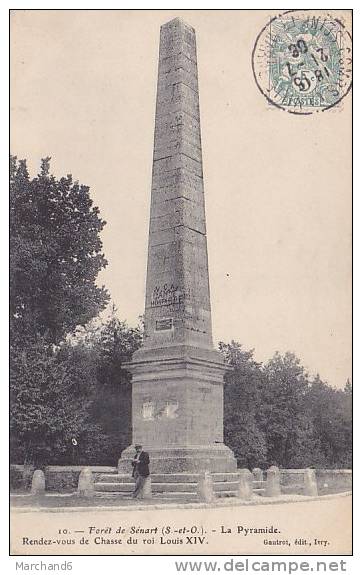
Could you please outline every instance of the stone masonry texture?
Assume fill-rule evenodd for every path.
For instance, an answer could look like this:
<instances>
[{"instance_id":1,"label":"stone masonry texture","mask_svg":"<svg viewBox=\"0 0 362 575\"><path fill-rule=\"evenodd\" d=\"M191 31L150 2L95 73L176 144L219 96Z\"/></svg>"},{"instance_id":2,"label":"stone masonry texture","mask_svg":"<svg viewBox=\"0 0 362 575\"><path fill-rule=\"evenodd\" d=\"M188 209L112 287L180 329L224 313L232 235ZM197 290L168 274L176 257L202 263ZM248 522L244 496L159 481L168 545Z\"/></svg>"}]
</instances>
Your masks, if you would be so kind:
<instances>
[{"instance_id":1,"label":"stone masonry texture","mask_svg":"<svg viewBox=\"0 0 362 575\"><path fill-rule=\"evenodd\" d=\"M151 348L182 343L204 347L212 347L210 302L201 146L198 86L195 31L179 19L175 19L161 27L155 126L151 205L145 316L145 347Z\"/></svg>"}]
</instances>

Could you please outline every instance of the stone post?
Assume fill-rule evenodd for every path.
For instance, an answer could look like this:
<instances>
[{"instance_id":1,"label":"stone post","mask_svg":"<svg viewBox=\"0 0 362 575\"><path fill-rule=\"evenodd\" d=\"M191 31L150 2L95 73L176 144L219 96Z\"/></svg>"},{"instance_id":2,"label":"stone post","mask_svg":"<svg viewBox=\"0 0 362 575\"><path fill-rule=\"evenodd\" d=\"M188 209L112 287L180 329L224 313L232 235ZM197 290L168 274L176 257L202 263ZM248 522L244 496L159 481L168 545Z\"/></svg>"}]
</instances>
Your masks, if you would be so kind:
<instances>
[{"instance_id":1,"label":"stone post","mask_svg":"<svg viewBox=\"0 0 362 575\"><path fill-rule=\"evenodd\" d=\"M253 494L253 476L251 472L247 469L242 469L239 471L238 492L238 497L241 499L246 501L251 499Z\"/></svg>"},{"instance_id":2,"label":"stone post","mask_svg":"<svg viewBox=\"0 0 362 575\"><path fill-rule=\"evenodd\" d=\"M272 465L267 471L267 475L265 495L268 497L276 497L281 494L280 483L280 472L278 467Z\"/></svg>"},{"instance_id":3,"label":"stone post","mask_svg":"<svg viewBox=\"0 0 362 575\"><path fill-rule=\"evenodd\" d=\"M92 473L91 468L87 467L82 469L79 476L78 483L78 495L85 497L94 497L94 482Z\"/></svg>"},{"instance_id":4,"label":"stone post","mask_svg":"<svg viewBox=\"0 0 362 575\"><path fill-rule=\"evenodd\" d=\"M204 473L200 474L200 476L197 487L197 492L199 500L205 502L210 502L214 501L214 497L213 482L212 477L209 471L205 471Z\"/></svg>"},{"instance_id":5,"label":"stone post","mask_svg":"<svg viewBox=\"0 0 362 575\"><path fill-rule=\"evenodd\" d=\"M31 494L34 495L40 495L44 493L45 491L45 476L43 471L41 470L35 470L33 474L31 486Z\"/></svg>"},{"instance_id":6,"label":"stone post","mask_svg":"<svg viewBox=\"0 0 362 575\"><path fill-rule=\"evenodd\" d=\"M36 467L32 466L34 465L24 464L23 468L22 477L22 484L25 491L27 491L32 488L31 487L32 478Z\"/></svg>"},{"instance_id":7,"label":"stone post","mask_svg":"<svg viewBox=\"0 0 362 575\"><path fill-rule=\"evenodd\" d=\"M261 482L263 481L263 471L259 468L254 468L252 471L254 481Z\"/></svg>"},{"instance_id":8,"label":"stone post","mask_svg":"<svg viewBox=\"0 0 362 575\"><path fill-rule=\"evenodd\" d=\"M141 498L144 499L151 499L152 497L152 491L151 476L148 476L145 480L144 485L142 491Z\"/></svg>"},{"instance_id":9,"label":"stone post","mask_svg":"<svg viewBox=\"0 0 362 575\"><path fill-rule=\"evenodd\" d=\"M304 470L304 483L303 494L307 496L316 496L318 495L318 491L315 470L309 468Z\"/></svg>"}]
</instances>

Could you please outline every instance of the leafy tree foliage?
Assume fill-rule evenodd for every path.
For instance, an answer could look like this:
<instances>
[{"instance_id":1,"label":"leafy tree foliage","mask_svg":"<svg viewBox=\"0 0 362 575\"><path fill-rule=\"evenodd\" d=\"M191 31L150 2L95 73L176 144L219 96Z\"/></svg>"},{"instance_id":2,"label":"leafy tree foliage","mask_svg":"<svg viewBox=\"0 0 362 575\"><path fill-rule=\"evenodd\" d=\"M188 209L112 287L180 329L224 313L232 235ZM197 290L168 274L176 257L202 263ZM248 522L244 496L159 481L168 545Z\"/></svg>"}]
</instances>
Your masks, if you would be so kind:
<instances>
[{"instance_id":1,"label":"leafy tree foliage","mask_svg":"<svg viewBox=\"0 0 362 575\"><path fill-rule=\"evenodd\" d=\"M80 327L60 345L55 347L39 337L36 342L31 342L23 349L17 349L14 354L15 360L11 362L10 388L11 392L11 432L12 444L11 455L14 462L32 462L39 466L47 464L95 464L114 465L123 449L131 443L131 375L122 366L139 346L142 339L141 328L129 328L126 323L118 320L113 309L110 316L105 318L102 323L98 320L84 327ZM78 445L71 444L74 437Z\"/></svg>"},{"instance_id":2,"label":"leafy tree foliage","mask_svg":"<svg viewBox=\"0 0 362 575\"><path fill-rule=\"evenodd\" d=\"M106 438L100 425L91 417L90 408L96 397L96 382L94 368L90 350L80 346L75 349L65 344L56 350L40 337L34 342L30 342L26 348L15 350L10 372L11 416L10 423L12 447L11 453L13 461L34 463L39 466L49 463L56 463L68 462L79 463L72 445L72 438L76 438L85 459L91 462L97 444L105 444Z\"/></svg>"},{"instance_id":3,"label":"leafy tree foliage","mask_svg":"<svg viewBox=\"0 0 362 575\"><path fill-rule=\"evenodd\" d=\"M239 465L251 468L275 465L286 468L294 468L310 466L321 467L349 467L351 463L351 387L348 381L343 391L335 389L320 380L318 376L311 380L298 358L292 353L288 352L283 355L277 352L272 359L262 366L253 360L253 350L243 351L238 343L233 341L229 344L220 343L219 347L231 369L225 376L224 405L225 441L233 450L237 457Z\"/></svg>"},{"instance_id":4,"label":"leafy tree foliage","mask_svg":"<svg viewBox=\"0 0 362 575\"><path fill-rule=\"evenodd\" d=\"M312 382L309 395L310 403L310 411L317 434L320 439L321 445L326 458L332 467L351 467L352 463L352 455L351 451L352 439L352 426L351 422L352 402L351 386L348 380L344 390L336 390L332 388L324 382L317 376Z\"/></svg>"},{"instance_id":5,"label":"leafy tree foliage","mask_svg":"<svg viewBox=\"0 0 362 575\"><path fill-rule=\"evenodd\" d=\"M253 350L244 351L237 342L233 341L229 344L220 343L219 348L231 368L225 375L224 394L224 431L225 441L233 451L240 467L261 467L266 463L267 445L265 434L259 425L258 420L262 406L263 389L265 385L265 379L262 374L260 365L253 358Z\"/></svg>"},{"instance_id":6,"label":"leafy tree foliage","mask_svg":"<svg viewBox=\"0 0 362 575\"><path fill-rule=\"evenodd\" d=\"M298 359L293 353L288 352L283 356L277 352L274 356L263 368L268 383L267 390L267 396L264 407L264 415L265 431L268 442L268 459L273 464L277 464L283 467L306 467L314 464L316 460L320 460L320 447L309 412L309 388L308 375Z\"/></svg>"},{"instance_id":7,"label":"leafy tree foliage","mask_svg":"<svg viewBox=\"0 0 362 575\"><path fill-rule=\"evenodd\" d=\"M88 188L73 181L71 176L58 180L49 173L49 158L43 159L40 173L36 178L30 179L25 161L12 157L10 163L10 297L11 421L12 457L16 460L33 460L40 463L69 457L71 437L77 436L83 445L83 453L91 457L96 446L105 439L102 428L92 420L90 410L93 403L97 382L95 368L89 350L81 346L75 349L64 343L64 337L78 325L84 325L104 308L109 297L104 287L98 287L95 282L98 273L106 264L99 235L105 223L99 216L99 208L93 207Z\"/></svg>"},{"instance_id":8,"label":"leafy tree foliage","mask_svg":"<svg viewBox=\"0 0 362 575\"><path fill-rule=\"evenodd\" d=\"M104 308L108 300L108 295L104 287L98 287L95 282L98 273L107 263L102 252L102 245L99 235L105 223L99 216L99 209L93 206L88 187L73 181L70 175L57 179L49 173L50 158L43 159L40 173L36 178L30 179L25 161L12 156L10 164L10 295L11 305L10 314L12 339L17 338L26 342L39 336L51 343L58 343L79 324L84 325Z\"/></svg>"},{"instance_id":9,"label":"leafy tree foliage","mask_svg":"<svg viewBox=\"0 0 362 575\"><path fill-rule=\"evenodd\" d=\"M90 411L93 420L98 423L107 438L106 448L97 452L97 460L99 464L114 465L120 455L121 451L131 443L131 422L132 402L131 375L126 369L122 368L123 364L131 359L133 352L141 346L143 332L141 327L132 328L117 318L115 306L113 306L109 315L102 322L89 325L83 330L79 330L73 341L74 348L85 345L90 351L95 368L96 380L96 400L92 404Z\"/></svg>"}]
</instances>

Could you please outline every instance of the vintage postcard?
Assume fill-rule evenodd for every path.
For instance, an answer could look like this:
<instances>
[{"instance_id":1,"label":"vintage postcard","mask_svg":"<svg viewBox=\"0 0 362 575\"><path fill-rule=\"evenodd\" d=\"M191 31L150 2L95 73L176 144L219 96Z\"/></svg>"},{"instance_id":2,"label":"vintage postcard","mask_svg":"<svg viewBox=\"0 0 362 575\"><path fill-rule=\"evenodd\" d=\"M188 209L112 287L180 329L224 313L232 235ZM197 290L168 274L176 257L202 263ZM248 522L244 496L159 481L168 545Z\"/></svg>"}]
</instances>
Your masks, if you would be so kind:
<instances>
[{"instance_id":1,"label":"vintage postcard","mask_svg":"<svg viewBox=\"0 0 362 575\"><path fill-rule=\"evenodd\" d=\"M48 555L350 555L352 551L351 209L352 109L352 12L348 10L10 10L11 56L10 261L10 425L11 555ZM221 564L214 569L234 570Z\"/></svg>"}]
</instances>

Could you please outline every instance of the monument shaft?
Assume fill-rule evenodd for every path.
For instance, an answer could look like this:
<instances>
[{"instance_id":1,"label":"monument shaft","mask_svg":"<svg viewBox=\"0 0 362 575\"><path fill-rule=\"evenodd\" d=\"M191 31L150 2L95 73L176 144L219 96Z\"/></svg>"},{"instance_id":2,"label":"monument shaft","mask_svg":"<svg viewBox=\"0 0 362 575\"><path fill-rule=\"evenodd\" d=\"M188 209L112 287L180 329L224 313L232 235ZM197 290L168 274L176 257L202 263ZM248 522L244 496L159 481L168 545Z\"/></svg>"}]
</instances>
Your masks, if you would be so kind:
<instances>
[{"instance_id":1,"label":"monument shaft","mask_svg":"<svg viewBox=\"0 0 362 575\"><path fill-rule=\"evenodd\" d=\"M145 347L156 347L181 343L210 348L212 344L211 333L211 321L202 162L195 31L179 20L175 20L161 27L154 147L146 298L145 317ZM162 332L168 328L167 340Z\"/></svg>"},{"instance_id":2,"label":"monument shaft","mask_svg":"<svg viewBox=\"0 0 362 575\"><path fill-rule=\"evenodd\" d=\"M161 26L155 128L145 312L145 334L143 347L134 354L128 368L132 373L133 442L142 444L150 454L152 471L157 473L186 472L208 469L212 471L233 471L237 465L231 451L223 445L223 378L225 367L221 354L213 349L204 199L195 31L178 18ZM119 464L120 471L126 470L131 452L129 447L122 455Z\"/></svg>"}]
</instances>

